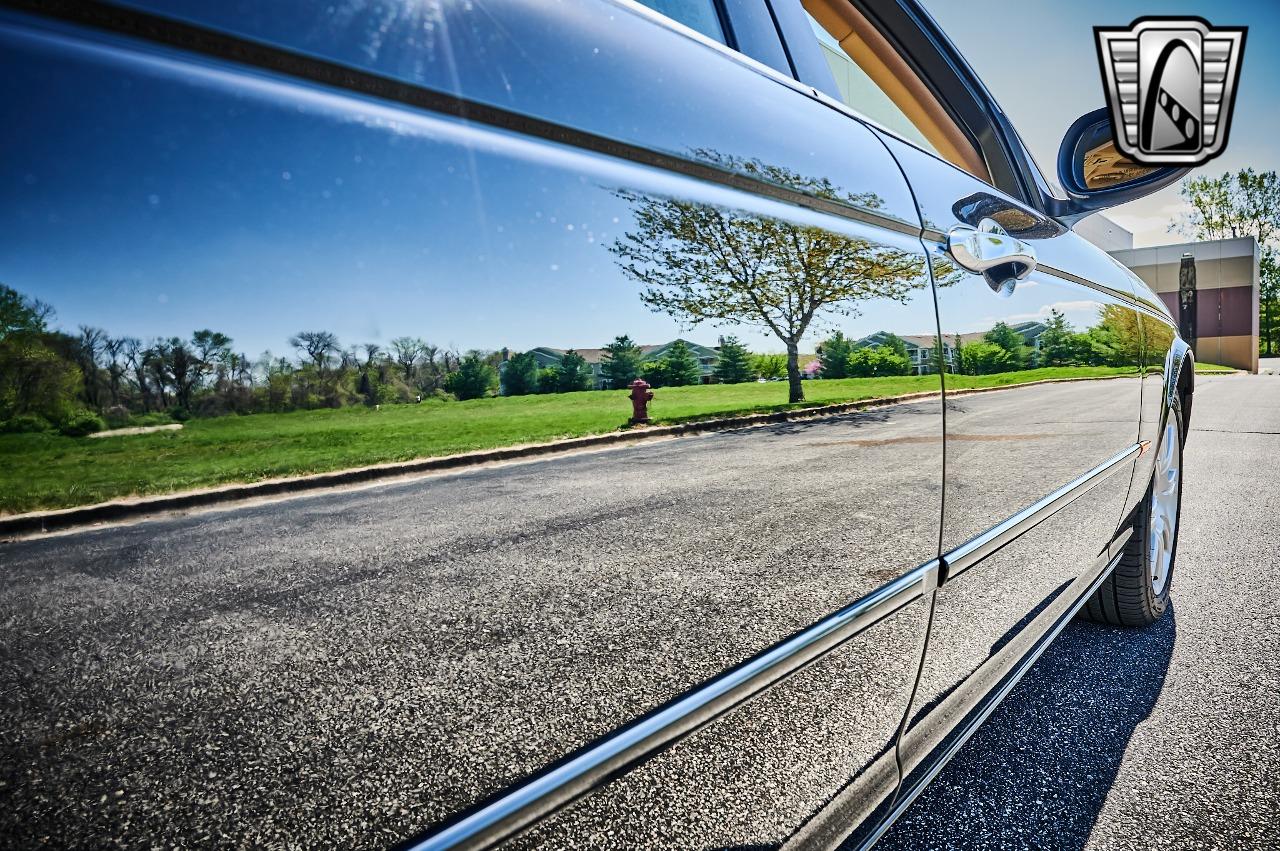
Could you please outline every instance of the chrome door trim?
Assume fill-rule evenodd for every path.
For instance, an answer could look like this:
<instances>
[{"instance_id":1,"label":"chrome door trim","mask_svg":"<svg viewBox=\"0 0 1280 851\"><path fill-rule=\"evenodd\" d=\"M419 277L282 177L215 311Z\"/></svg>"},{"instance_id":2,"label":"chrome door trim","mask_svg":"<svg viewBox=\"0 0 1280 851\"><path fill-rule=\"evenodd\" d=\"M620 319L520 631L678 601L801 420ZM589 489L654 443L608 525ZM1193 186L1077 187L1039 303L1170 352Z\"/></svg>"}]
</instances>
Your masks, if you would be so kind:
<instances>
[{"instance_id":1,"label":"chrome door trim","mask_svg":"<svg viewBox=\"0 0 1280 851\"><path fill-rule=\"evenodd\" d=\"M885 819L857 850L868 851L927 787L1027 673L1061 631L1112 572L1120 560L1124 547L1132 534L1132 529L1128 529L1117 538L1113 549L1116 553L1074 602L1044 634L1016 666L984 700L980 709L966 721L962 730L950 741L936 762L920 780L902 793Z\"/></svg>"},{"instance_id":2,"label":"chrome door trim","mask_svg":"<svg viewBox=\"0 0 1280 851\"><path fill-rule=\"evenodd\" d=\"M917 238L921 232L918 220L908 221L693 160L431 88L192 23L129 8L112 6L91 0L0 0L0 7L38 18L52 19L186 53L205 56L237 66L256 69L480 125L484 125L701 180ZM718 51L731 60L812 100L815 91L632 0L607 0L653 22Z\"/></svg>"},{"instance_id":3,"label":"chrome door trim","mask_svg":"<svg viewBox=\"0 0 1280 851\"><path fill-rule=\"evenodd\" d=\"M1171 324L1170 318L1137 298L1132 291L1119 289L1083 277L1047 263L1037 261L1035 272L1049 275L1070 283L1076 284L1122 301L1126 306L1158 319L1166 324ZM941 254L947 254L950 234L928 227L923 230L921 238L930 249L934 249Z\"/></svg>"},{"instance_id":4,"label":"chrome door trim","mask_svg":"<svg viewBox=\"0 0 1280 851\"><path fill-rule=\"evenodd\" d=\"M1144 448L1142 444L1136 443L1129 447L992 528L970 539L944 555L942 559L944 566L941 582L950 581L982 560L1013 541L1075 500L1125 464L1140 455Z\"/></svg>"},{"instance_id":5,"label":"chrome door trim","mask_svg":"<svg viewBox=\"0 0 1280 851\"><path fill-rule=\"evenodd\" d=\"M936 558L916 568L660 708L585 747L464 816L404 847L417 851L485 848L511 837L574 800L630 770L683 737L712 722L765 691L907 605L919 599L936 586L940 563Z\"/></svg>"},{"instance_id":6,"label":"chrome door trim","mask_svg":"<svg viewBox=\"0 0 1280 851\"><path fill-rule=\"evenodd\" d=\"M1115 289L1095 282L1058 268L1041 264L1038 269L1070 282L1075 283L1117 298L1121 300L1129 307L1136 309L1145 314L1169 324L1169 317L1152 308L1138 298L1131 292Z\"/></svg>"}]
</instances>

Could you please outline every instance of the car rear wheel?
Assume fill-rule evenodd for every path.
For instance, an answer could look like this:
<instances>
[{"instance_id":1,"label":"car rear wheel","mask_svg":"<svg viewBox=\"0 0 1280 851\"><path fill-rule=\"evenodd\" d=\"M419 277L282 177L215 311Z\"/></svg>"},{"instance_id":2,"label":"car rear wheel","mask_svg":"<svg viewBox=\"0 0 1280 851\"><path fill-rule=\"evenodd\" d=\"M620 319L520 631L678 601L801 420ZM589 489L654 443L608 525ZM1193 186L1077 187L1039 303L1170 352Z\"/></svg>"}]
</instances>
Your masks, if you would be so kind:
<instances>
[{"instance_id":1,"label":"car rear wheel","mask_svg":"<svg viewBox=\"0 0 1280 851\"><path fill-rule=\"evenodd\" d=\"M1157 450L1154 473L1145 498L1135 514L1134 531L1117 566L1082 609L1082 614L1089 619L1118 626L1139 627L1155 622L1168 607L1178 535L1182 481L1182 425L1179 410L1170 408Z\"/></svg>"}]
</instances>

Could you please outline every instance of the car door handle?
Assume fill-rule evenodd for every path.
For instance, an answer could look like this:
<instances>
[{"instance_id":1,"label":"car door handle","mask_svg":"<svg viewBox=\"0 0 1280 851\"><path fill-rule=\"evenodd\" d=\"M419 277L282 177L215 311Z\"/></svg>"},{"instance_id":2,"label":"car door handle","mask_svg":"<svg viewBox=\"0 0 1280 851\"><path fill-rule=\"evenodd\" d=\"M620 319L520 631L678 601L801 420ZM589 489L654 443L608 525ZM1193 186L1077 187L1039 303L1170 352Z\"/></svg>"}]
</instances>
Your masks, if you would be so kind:
<instances>
[{"instance_id":1,"label":"car door handle","mask_svg":"<svg viewBox=\"0 0 1280 851\"><path fill-rule=\"evenodd\" d=\"M1033 246L1009 235L996 221L984 217L976 228L966 225L956 225L948 234L947 251L959 266L969 271L982 274L993 290L1002 295L1011 295L1018 281L1026 278L1036 266L1037 256Z\"/></svg>"}]
</instances>

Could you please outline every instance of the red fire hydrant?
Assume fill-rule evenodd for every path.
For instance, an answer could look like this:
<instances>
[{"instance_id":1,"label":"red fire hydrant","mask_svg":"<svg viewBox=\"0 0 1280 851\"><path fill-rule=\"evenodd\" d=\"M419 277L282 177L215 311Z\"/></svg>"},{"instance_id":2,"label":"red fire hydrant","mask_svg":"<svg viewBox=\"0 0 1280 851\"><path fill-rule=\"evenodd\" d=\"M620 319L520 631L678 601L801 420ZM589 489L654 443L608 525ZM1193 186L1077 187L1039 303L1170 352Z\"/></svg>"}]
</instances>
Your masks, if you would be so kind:
<instances>
[{"instance_id":1,"label":"red fire hydrant","mask_svg":"<svg viewBox=\"0 0 1280 851\"><path fill-rule=\"evenodd\" d=\"M633 404L633 415L631 419L631 424L647 424L649 420L646 404L654 398L654 394L650 389L650 385L642 379L637 379L629 385L631 390L630 397Z\"/></svg>"}]
</instances>

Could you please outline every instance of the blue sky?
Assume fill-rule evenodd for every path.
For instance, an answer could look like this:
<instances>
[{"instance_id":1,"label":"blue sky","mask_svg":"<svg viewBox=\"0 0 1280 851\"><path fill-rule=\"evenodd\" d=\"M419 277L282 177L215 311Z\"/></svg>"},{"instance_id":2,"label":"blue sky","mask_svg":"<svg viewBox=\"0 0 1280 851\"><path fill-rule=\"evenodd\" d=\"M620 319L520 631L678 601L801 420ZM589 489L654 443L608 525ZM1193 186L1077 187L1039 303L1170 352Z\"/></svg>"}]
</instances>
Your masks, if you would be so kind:
<instances>
[{"instance_id":1,"label":"blue sky","mask_svg":"<svg viewBox=\"0 0 1280 851\"><path fill-rule=\"evenodd\" d=\"M213 66L81 45L52 35L40 41L54 61L40 61L0 30L0 121L21 131L0 138L0 185L8 192L0 209L0 281L55 305L62 329L94 324L115 336L184 336L204 326L232 336L237 352L290 354L287 338L300 330L334 330L344 345L381 343L406 334L456 348L599 347L621 333L643 343L664 343L679 335L711 345L721 333L738 333L756 350L779 351L782 343L762 333L705 326L690 330L640 304L638 284L624 277L608 247L632 221L630 205L615 190L632 185L665 197L689 196L690 188L662 171L625 166L618 160L552 147L354 97ZM857 336L886 328L908 333L929 331L932 311L921 288L912 309L867 302L862 318L840 320L840 327ZM724 207L741 205L838 230L858 225L705 184L697 192Z\"/></svg>"},{"instance_id":2,"label":"blue sky","mask_svg":"<svg viewBox=\"0 0 1280 851\"><path fill-rule=\"evenodd\" d=\"M682 335L712 345L719 333L739 333L756 349L778 351L781 344L763 335L706 327L690 330L645 309L605 248L628 221L629 209L609 189L625 183L600 162L597 177L585 178L566 162L519 168L505 155L442 143L440 124L381 106L218 71L151 60L127 63L107 50L87 54L55 39L46 42L57 62L42 65L0 36L0 165L0 281L54 304L63 329L90 323L118 336L185 336L204 326L230 334L239 352L288 354L287 337L300 330L333 329L347 346L411 335L458 347L600 346L619 333L650 344ZM1129 7L1118 3L1008 4L931 0L933 10L998 97L1042 162L1051 165L1062 130L1077 116L1103 103L1090 27L1095 24L1125 24L1141 13L1188 11L1189 6ZM1208 169L1274 167L1280 115L1269 99L1279 81L1276 24L1257 4L1217 3L1210 22L1251 26L1230 146ZM861 317L838 322L853 337L885 328L904 333L928 332L930 311L919 301L909 309L869 302ZM1171 240L1164 231L1179 201L1171 190L1119 210L1114 218L1137 231L1139 244ZM992 21L1011 21L1039 38L1006 38L997 53L987 48ZM975 313L949 322L949 331L986 328L994 318ZM1072 321L1088 321L1087 304Z\"/></svg>"},{"instance_id":3,"label":"blue sky","mask_svg":"<svg viewBox=\"0 0 1280 851\"><path fill-rule=\"evenodd\" d=\"M992 0L922 0L998 100L1045 171L1053 175L1060 138L1072 122L1082 114L1105 105L1092 26L1126 26L1143 15L1189 15L1203 17L1212 25L1249 27L1235 110L1227 150L1197 171L1214 175L1248 166L1261 170L1280 168L1280 110L1275 99L1280 89L1280 2L1270 0L1216 0L1212 2L1105 0L1072 0L1065 2L999 2ZM1175 186L1105 213L1135 234L1135 246L1182 241L1166 227L1184 209Z\"/></svg>"}]
</instances>

